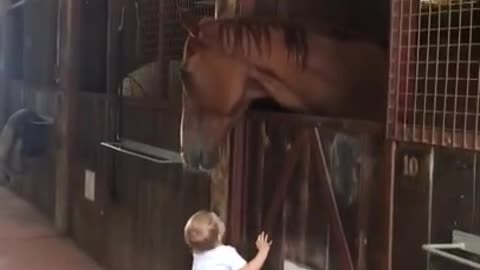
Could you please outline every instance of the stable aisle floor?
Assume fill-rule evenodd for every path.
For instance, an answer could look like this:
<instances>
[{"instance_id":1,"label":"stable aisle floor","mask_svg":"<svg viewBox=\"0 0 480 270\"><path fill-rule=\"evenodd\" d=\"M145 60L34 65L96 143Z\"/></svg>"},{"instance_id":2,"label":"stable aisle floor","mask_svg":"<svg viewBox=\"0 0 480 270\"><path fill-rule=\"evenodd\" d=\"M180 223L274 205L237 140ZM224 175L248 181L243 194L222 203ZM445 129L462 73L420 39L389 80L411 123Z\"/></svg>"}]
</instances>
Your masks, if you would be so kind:
<instances>
[{"instance_id":1,"label":"stable aisle floor","mask_svg":"<svg viewBox=\"0 0 480 270\"><path fill-rule=\"evenodd\" d=\"M85 255L76 247L72 241L56 234L52 226L48 223L46 219L35 210L26 202L18 198L12 193L5 189L0 187L0 270L102 270L95 262Z\"/></svg>"}]
</instances>

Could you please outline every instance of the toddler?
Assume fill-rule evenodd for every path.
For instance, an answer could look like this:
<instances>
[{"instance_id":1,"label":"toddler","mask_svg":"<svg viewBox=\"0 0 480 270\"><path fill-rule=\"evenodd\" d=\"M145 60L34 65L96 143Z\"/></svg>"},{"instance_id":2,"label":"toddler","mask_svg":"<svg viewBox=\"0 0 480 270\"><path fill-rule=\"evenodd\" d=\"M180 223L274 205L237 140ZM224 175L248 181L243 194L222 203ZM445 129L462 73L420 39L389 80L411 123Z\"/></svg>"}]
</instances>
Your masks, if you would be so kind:
<instances>
[{"instance_id":1,"label":"toddler","mask_svg":"<svg viewBox=\"0 0 480 270\"><path fill-rule=\"evenodd\" d=\"M256 243L258 253L254 259L247 263L238 253L234 247L228 246L222 243L225 230L225 226L223 222L215 213L203 210L196 213L188 220L184 229L184 235L186 243L191 249L193 253L193 261L192 270L259 270L263 265L268 255L272 241L268 241L268 235L262 232L258 237Z\"/></svg>"}]
</instances>

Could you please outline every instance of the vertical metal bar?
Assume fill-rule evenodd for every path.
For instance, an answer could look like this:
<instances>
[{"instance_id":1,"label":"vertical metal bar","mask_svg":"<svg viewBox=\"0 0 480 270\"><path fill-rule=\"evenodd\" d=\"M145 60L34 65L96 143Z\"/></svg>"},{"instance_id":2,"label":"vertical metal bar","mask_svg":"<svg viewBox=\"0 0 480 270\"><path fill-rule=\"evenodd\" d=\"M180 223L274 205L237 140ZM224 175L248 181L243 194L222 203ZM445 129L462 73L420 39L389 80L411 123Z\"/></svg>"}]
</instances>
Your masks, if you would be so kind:
<instances>
[{"instance_id":1,"label":"vertical metal bar","mask_svg":"<svg viewBox=\"0 0 480 270\"><path fill-rule=\"evenodd\" d=\"M433 102L432 121L431 128L432 130L431 135L431 139L430 143L433 144L435 143L435 136L436 132L433 131L437 128L436 127L437 105L438 91L439 73L440 57L440 52L441 48L440 44L441 36L441 29L442 5L439 3L437 6L438 11L437 18L437 44L436 48L435 69L435 74L434 89ZM428 81L429 75L427 72L426 76ZM431 63L427 61L427 66ZM426 95L426 99L427 97L429 95Z\"/></svg>"},{"instance_id":2,"label":"vertical metal bar","mask_svg":"<svg viewBox=\"0 0 480 270\"><path fill-rule=\"evenodd\" d=\"M390 37L389 54L389 60L390 58L388 75L389 77L388 81L387 110L387 120L386 133L387 137L391 136L396 139L397 122L396 115L396 105L398 89L396 89L396 79L393 72L395 57L395 53L394 55L395 47L398 51L398 44L395 43L395 31L397 30L395 26L396 19L395 8L395 0L391 0L390 13L391 13L390 24L390 32L389 39ZM392 93L395 94L395 99L392 98ZM393 110L393 118L392 115L392 108Z\"/></svg>"},{"instance_id":3,"label":"vertical metal bar","mask_svg":"<svg viewBox=\"0 0 480 270\"><path fill-rule=\"evenodd\" d=\"M397 63L396 86L396 95L395 114L395 118L394 120L396 124L395 125L395 137L397 136L398 128L399 115L400 99L400 92L402 91L401 86L401 66L402 44L403 24L402 20L403 16L403 7L402 2L399 0L396 2L399 3L400 7L400 12L396 14L398 14L398 34L397 53ZM395 9L395 4L391 6ZM408 78L404 78L407 79L408 81Z\"/></svg>"},{"instance_id":4,"label":"vertical metal bar","mask_svg":"<svg viewBox=\"0 0 480 270\"><path fill-rule=\"evenodd\" d=\"M427 136L426 129L426 117L427 109L428 87L428 80L429 68L430 50L430 46L431 36L430 38L431 30L431 18L432 8L430 3L428 6L428 21L427 34L426 55L426 64L424 80L424 102L423 106L422 125L422 142L426 142L427 141L426 134ZM419 29L420 32L423 29Z\"/></svg>"},{"instance_id":5,"label":"vertical metal bar","mask_svg":"<svg viewBox=\"0 0 480 270\"><path fill-rule=\"evenodd\" d=\"M416 57L415 80L414 101L414 105L413 126L413 137L415 141L416 135L417 127L416 129L417 121L417 101L418 93L419 79L419 75L420 65L419 65L421 57L420 53L421 35L421 28L422 16L421 11L422 5L420 0L418 0L418 9L416 13L418 17L417 20L417 25L415 30L417 31L417 36L416 47L415 47L417 51L416 53Z\"/></svg>"},{"instance_id":6,"label":"vertical metal bar","mask_svg":"<svg viewBox=\"0 0 480 270\"><path fill-rule=\"evenodd\" d=\"M476 92L476 109L475 113L474 136L473 141L474 139L474 150L478 150L479 148L478 141L479 131L479 127L480 107L480 67L477 74L477 88L475 94ZM471 23L473 29L473 20L474 2L475 1L471 0ZM472 46L472 38L473 40L472 32L470 32L470 37L469 37L471 44L470 42L469 46ZM469 57L469 61L471 61L471 57Z\"/></svg>"},{"instance_id":7,"label":"vertical metal bar","mask_svg":"<svg viewBox=\"0 0 480 270\"><path fill-rule=\"evenodd\" d=\"M459 82L460 70L461 40L462 26L463 4L463 0L459 0L459 13L458 22L457 49L456 75L455 78L455 86L454 107L453 117L452 140L452 141L455 146L456 124L457 112L458 92ZM449 79L448 76L447 74L447 79ZM451 27L450 24L449 27Z\"/></svg>"},{"instance_id":8,"label":"vertical metal bar","mask_svg":"<svg viewBox=\"0 0 480 270\"><path fill-rule=\"evenodd\" d=\"M394 216L395 182L395 158L397 147L397 142L391 142L390 148L388 152L389 154L388 171L390 172L389 177L389 204L388 238L388 245L387 270L392 270L393 264L393 234L394 226L393 228L394 220Z\"/></svg>"},{"instance_id":9,"label":"vertical metal bar","mask_svg":"<svg viewBox=\"0 0 480 270\"><path fill-rule=\"evenodd\" d=\"M446 59L445 85L444 92L444 103L443 114L441 143L443 145L445 141L445 132L446 126L447 112L447 108L449 84L448 76L449 76L450 54L451 31L450 27L451 25L451 21L452 13L451 6L449 3L448 8L448 18L447 41L446 48L447 52Z\"/></svg>"},{"instance_id":10,"label":"vertical metal bar","mask_svg":"<svg viewBox=\"0 0 480 270\"><path fill-rule=\"evenodd\" d=\"M473 175L472 180L473 182L471 194L472 194L472 209L476 209L475 208L477 204L477 174L478 164L477 166L478 158L478 153L475 153L474 155L473 168ZM476 218L476 211L472 211L472 217L471 224L472 228L479 228L477 227ZM473 233L476 233L476 231L473 231Z\"/></svg>"},{"instance_id":11,"label":"vertical metal bar","mask_svg":"<svg viewBox=\"0 0 480 270\"><path fill-rule=\"evenodd\" d=\"M405 76L406 80L405 85L405 89L404 122L404 139L407 139L407 128L408 116L409 108L408 103L410 96L409 86L410 80L410 64L411 42L412 20L412 0L409 0L408 16L407 39L407 48L406 71ZM414 108L411 112L411 113L415 113ZM403 13L402 16L403 18Z\"/></svg>"},{"instance_id":12,"label":"vertical metal bar","mask_svg":"<svg viewBox=\"0 0 480 270\"><path fill-rule=\"evenodd\" d=\"M470 0L470 9L469 16L470 14L469 23L469 38L468 42L467 65L467 78L465 96L465 109L463 137L463 147L466 148L468 147L467 137L468 125L468 120L470 113L469 102L471 97L470 95L471 65L472 67L471 55L472 51L473 25L473 19L474 1ZM476 139L474 136L474 142ZM472 142L472 146L475 144ZM478 96L480 93L477 93Z\"/></svg>"},{"instance_id":13,"label":"vertical metal bar","mask_svg":"<svg viewBox=\"0 0 480 270\"><path fill-rule=\"evenodd\" d=\"M428 243L431 243L432 231L432 222L433 200L433 194L434 178L433 180L434 161L435 155L434 157L435 150L432 146L430 149L429 158L429 172L428 176L429 182L429 190L428 211L428 232L427 239ZM427 257L427 270L430 270L430 254L428 254Z\"/></svg>"},{"instance_id":14,"label":"vertical metal bar","mask_svg":"<svg viewBox=\"0 0 480 270\"><path fill-rule=\"evenodd\" d=\"M479 125L480 107L480 69L479 67L477 78L478 81L477 82L476 107L475 122L474 141L474 149L477 150L478 150L478 135Z\"/></svg>"}]
</instances>

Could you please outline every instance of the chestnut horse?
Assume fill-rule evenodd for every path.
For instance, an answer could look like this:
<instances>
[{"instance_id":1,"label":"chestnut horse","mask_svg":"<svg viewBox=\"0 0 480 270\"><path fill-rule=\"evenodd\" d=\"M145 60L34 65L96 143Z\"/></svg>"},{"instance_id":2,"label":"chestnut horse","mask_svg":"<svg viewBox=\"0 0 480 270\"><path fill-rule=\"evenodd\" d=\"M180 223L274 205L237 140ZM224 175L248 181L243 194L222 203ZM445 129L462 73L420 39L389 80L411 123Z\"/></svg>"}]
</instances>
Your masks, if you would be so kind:
<instances>
[{"instance_id":1,"label":"chestnut horse","mask_svg":"<svg viewBox=\"0 0 480 270\"><path fill-rule=\"evenodd\" d=\"M218 162L218 147L231 129L245 113L253 100L269 98L273 100L284 108L296 112L314 113L330 117L344 117L368 120L383 121L386 113L387 67L387 52L378 45L368 41L355 38L337 37L331 34L315 34L300 26L285 22L245 18L223 19L196 19L182 13L181 22L189 34L185 43L183 59L180 71L183 88L183 106L181 126L181 145L184 162L189 168L211 170Z\"/></svg>"}]
</instances>

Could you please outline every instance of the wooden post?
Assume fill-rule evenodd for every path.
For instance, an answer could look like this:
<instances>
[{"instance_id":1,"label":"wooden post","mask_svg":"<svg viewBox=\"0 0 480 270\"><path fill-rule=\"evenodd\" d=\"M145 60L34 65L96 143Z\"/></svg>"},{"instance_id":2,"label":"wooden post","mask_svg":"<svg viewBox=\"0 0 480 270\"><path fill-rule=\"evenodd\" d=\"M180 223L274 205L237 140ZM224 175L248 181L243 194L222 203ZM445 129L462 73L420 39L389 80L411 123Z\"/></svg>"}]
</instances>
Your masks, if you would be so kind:
<instances>
[{"instance_id":1,"label":"wooden post","mask_svg":"<svg viewBox=\"0 0 480 270\"><path fill-rule=\"evenodd\" d=\"M7 11L9 4L5 1L1 1L0 6L0 123L3 125L7 120L9 116L8 96L8 92L10 89L10 81L7 75L7 61L9 44L8 43L8 38L11 32L11 21L8 16Z\"/></svg>"},{"instance_id":2,"label":"wooden post","mask_svg":"<svg viewBox=\"0 0 480 270\"><path fill-rule=\"evenodd\" d=\"M80 32L81 20L82 2L74 0L61 0L59 4L60 22L65 27L59 27L65 31L60 33L60 68L59 72L61 93L59 101L59 111L56 129L58 144L56 151L56 184L55 227L61 233L66 233L68 230L70 193L69 195L69 185L71 173L71 145L73 133L72 130L74 120L75 106L75 98L78 86L77 67L79 40L78 36Z\"/></svg>"},{"instance_id":3,"label":"wooden post","mask_svg":"<svg viewBox=\"0 0 480 270\"><path fill-rule=\"evenodd\" d=\"M5 12L3 12L0 6L0 124L3 126L7 119L7 113L5 104L7 100L7 95L8 87L7 89L6 67L5 63L6 59L6 37L8 24L7 23L7 18Z\"/></svg>"},{"instance_id":4,"label":"wooden post","mask_svg":"<svg viewBox=\"0 0 480 270\"><path fill-rule=\"evenodd\" d=\"M230 172L232 171L231 165L232 153L231 138L229 135L229 139L221 146L220 153L220 162L211 175L210 198L210 208L218 213L221 218L229 223L230 216L229 209L229 202L231 202L230 193L230 185L232 177ZM215 17L233 17L235 14L235 2L238 0L216 0L216 4ZM232 230L228 224L227 235L228 240L233 240L230 238ZM231 132L235 134L235 131Z\"/></svg>"}]
</instances>

